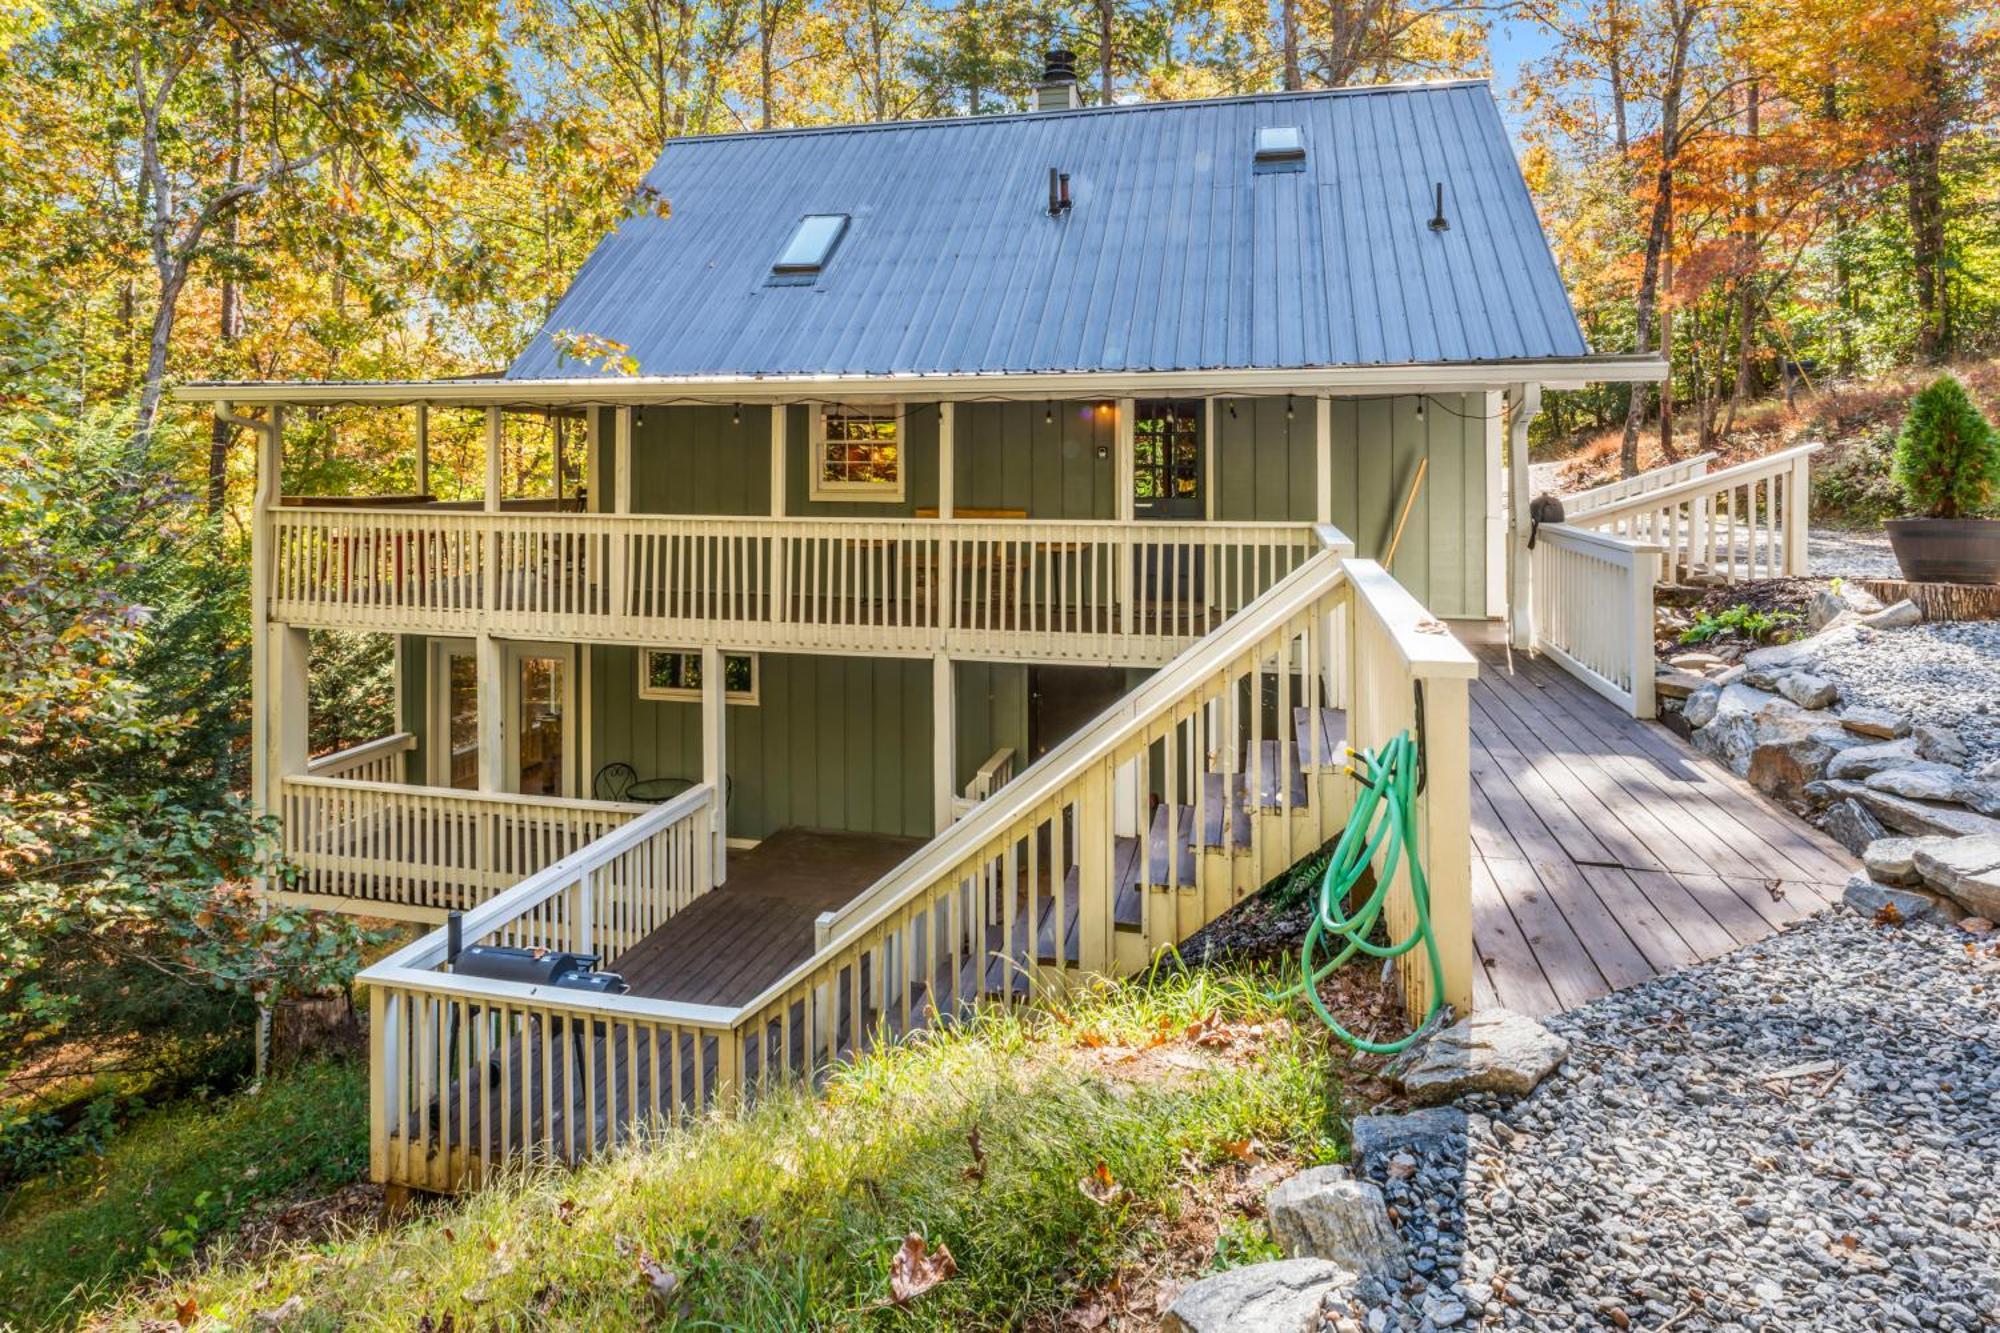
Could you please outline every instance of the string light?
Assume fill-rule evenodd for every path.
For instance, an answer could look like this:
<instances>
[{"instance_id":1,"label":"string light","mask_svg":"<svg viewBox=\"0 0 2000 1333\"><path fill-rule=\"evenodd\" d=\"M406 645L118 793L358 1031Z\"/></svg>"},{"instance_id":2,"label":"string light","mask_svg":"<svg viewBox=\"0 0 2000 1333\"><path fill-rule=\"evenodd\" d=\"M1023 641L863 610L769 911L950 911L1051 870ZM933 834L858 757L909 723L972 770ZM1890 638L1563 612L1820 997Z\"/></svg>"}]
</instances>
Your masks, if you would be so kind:
<instances>
[{"instance_id":1,"label":"string light","mask_svg":"<svg viewBox=\"0 0 2000 1333\"><path fill-rule=\"evenodd\" d=\"M1235 399L1227 400L1227 408L1229 417L1233 420L1237 419L1237 412Z\"/></svg>"},{"instance_id":2,"label":"string light","mask_svg":"<svg viewBox=\"0 0 2000 1333\"><path fill-rule=\"evenodd\" d=\"M740 403L732 405L732 412L731 421L732 425L740 426L741 422L740 407Z\"/></svg>"},{"instance_id":3,"label":"string light","mask_svg":"<svg viewBox=\"0 0 2000 1333\"><path fill-rule=\"evenodd\" d=\"M1294 420L1294 400L1292 396L1288 395L1285 415L1288 422Z\"/></svg>"},{"instance_id":4,"label":"string light","mask_svg":"<svg viewBox=\"0 0 2000 1333\"><path fill-rule=\"evenodd\" d=\"M1421 422L1425 420L1425 395L1418 395L1416 405L1416 414L1417 420Z\"/></svg>"},{"instance_id":5,"label":"string light","mask_svg":"<svg viewBox=\"0 0 2000 1333\"><path fill-rule=\"evenodd\" d=\"M1053 424L1053 415L1052 402L1045 401L1045 407L1044 420L1045 424Z\"/></svg>"}]
</instances>

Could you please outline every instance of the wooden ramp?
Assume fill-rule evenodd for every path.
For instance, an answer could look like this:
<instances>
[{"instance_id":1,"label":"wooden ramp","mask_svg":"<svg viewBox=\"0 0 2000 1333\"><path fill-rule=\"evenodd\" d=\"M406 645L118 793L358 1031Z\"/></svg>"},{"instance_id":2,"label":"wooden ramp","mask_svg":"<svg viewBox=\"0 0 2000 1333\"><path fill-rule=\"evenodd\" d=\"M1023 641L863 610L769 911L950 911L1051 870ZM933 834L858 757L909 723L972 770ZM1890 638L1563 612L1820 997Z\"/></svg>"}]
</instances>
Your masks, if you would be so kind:
<instances>
[{"instance_id":1,"label":"wooden ramp","mask_svg":"<svg viewBox=\"0 0 2000 1333\"><path fill-rule=\"evenodd\" d=\"M1837 899L1856 863L1847 852L1658 725L1631 719L1551 661L1509 652L1501 625L1481 621L1452 627L1480 659L1481 674L1471 687L1473 897L1477 1001L1531 1014L1551 1013L1758 940Z\"/></svg>"}]
</instances>

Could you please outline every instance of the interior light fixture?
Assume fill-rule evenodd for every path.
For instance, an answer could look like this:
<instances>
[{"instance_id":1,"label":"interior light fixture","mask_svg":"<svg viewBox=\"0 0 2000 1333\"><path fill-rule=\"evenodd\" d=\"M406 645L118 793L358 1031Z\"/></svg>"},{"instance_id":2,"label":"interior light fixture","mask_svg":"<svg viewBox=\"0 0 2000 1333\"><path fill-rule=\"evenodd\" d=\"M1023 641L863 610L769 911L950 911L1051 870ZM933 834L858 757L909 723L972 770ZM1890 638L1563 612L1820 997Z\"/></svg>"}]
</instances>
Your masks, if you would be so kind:
<instances>
[{"instance_id":1,"label":"interior light fixture","mask_svg":"<svg viewBox=\"0 0 2000 1333\"><path fill-rule=\"evenodd\" d=\"M740 426L741 422L740 407L740 403L733 404L731 420L732 425Z\"/></svg>"}]
</instances>

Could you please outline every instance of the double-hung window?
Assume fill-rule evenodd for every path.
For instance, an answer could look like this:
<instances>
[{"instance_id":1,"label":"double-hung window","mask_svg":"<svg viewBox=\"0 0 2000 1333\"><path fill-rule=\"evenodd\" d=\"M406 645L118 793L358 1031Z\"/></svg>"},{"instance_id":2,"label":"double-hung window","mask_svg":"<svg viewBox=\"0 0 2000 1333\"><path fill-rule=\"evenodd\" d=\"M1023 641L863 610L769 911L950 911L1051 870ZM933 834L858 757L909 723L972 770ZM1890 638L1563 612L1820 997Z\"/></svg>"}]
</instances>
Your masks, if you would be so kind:
<instances>
[{"instance_id":1,"label":"double-hung window","mask_svg":"<svg viewBox=\"0 0 2000 1333\"><path fill-rule=\"evenodd\" d=\"M645 649L639 653L640 666L639 698L658 700L700 700L702 692L702 654L699 650ZM725 701L732 703L755 704L758 700L757 656L750 653L725 652L722 656Z\"/></svg>"}]
</instances>

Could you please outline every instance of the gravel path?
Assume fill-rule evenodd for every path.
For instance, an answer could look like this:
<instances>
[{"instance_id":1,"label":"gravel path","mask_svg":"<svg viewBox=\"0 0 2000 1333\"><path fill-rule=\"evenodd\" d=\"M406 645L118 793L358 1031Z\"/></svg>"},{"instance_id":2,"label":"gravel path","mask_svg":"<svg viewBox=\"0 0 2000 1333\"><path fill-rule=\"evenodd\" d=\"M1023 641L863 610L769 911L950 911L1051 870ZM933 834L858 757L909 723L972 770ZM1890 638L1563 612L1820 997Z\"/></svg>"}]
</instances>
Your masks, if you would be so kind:
<instances>
[{"instance_id":1,"label":"gravel path","mask_svg":"<svg viewBox=\"0 0 2000 1333\"><path fill-rule=\"evenodd\" d=\"M1900 570L1885 532L1878 530L1857 530L1814 528L1808 533L1808 552L1812 574L1822 577L1871 578L1900 578Z\"/></svg>"},{"instance_id":2,"label":"gravel path","mask_svg":"<svg viewBox=\"0 0 2000 1333\"><path fill-rule=\"evenodd\" d=\"M1881 631L1831 642L1817 654L1814 670L1840 686L1842 703L1890 708L1924 724L1953 728L1971 753L1973 766L2000 756L2000 622L1956 621L1928 623L1900 630Z\"/></svg>"},{"instance_id":3,"label":"gravel path","mask_svg":"<svg viewBox=\"0 0 2000 1333\"><path fill-rule=\"evenodd\" d=\"M1371 1165L1431 1285L1369 1314L1371 1329L1457 1327L1720 1330L1989 1329L2000 1326L2000 956L1990 936L1971 957L1963 934L1944 926L1886 930L1836 910L1706 964L1613 994L1549 1022L1573 1042L1569 1061L1525 1101L1476 1105L1470 1135L1436 1150Z\"/></svg>"}]
</instances>

